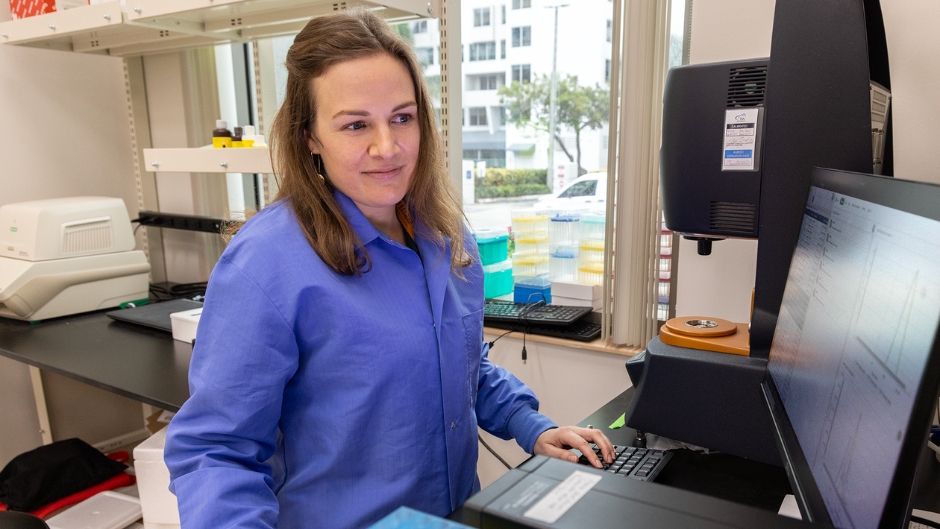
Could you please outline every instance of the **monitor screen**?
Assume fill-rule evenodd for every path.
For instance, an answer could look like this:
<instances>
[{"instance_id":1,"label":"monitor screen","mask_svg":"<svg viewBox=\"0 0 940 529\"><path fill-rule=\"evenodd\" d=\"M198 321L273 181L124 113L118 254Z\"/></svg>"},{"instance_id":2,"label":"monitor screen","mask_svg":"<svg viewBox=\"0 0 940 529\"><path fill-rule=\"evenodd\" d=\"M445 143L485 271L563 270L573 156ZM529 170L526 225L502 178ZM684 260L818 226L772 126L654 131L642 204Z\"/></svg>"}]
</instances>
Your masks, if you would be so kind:
<instances>
[{"instance_id":1,"label":"monitor screen","mask_svg":"<svg viewBox=\"0 0 940 529\"><path fill-rule=\"evenodd\" d=\"M768 363L768 378L763 387L777 402L770 404L775 424L785 421L788 432L778 438L802 507L815 519L843 528L882 528L888 498L906 485L908 496L919 449L924 445L937 392L935 343L940 315L940 187L886 178L816 169L803 215L797 247L793 254Z\"/></svg>"}]
</instances>

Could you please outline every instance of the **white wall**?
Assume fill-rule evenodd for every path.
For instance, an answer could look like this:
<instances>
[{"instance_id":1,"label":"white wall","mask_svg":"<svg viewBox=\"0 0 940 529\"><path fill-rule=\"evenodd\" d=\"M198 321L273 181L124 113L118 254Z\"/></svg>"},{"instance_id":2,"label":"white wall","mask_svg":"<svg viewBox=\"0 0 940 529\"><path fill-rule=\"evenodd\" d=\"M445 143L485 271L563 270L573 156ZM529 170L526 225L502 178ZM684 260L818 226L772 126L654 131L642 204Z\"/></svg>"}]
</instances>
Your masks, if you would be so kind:
<instances>
[{"instance_id":1,"label":"white wall","mask_svg":"<svg viewBox=\"0 0 940 529\"><path fill-rule=\"evenodd\" d=\"M0 45L0 205L22 201L82 195L118 196L124 200L132 219L136 217L137 203L122 63L120 59L24 48ZM38 422L27 367L19 362L3 359L0 363L0 434L0 467L14 456L39 444ZM52 394L48 405L59 412L51 414L53 435L60 430L94 443L105 439L97 430L80 424L67 426L58 420L70 415L70 410L109 409L115 422L136 421L136 428L140 427L141 407L132 401L82 384L73 386L46 378ZM8 17L8 12L0 7L0 17Z\"/></svg>"},{"instance_id":2,"label":"white wall","mask_svg":"<svg viewBox=\"0 0 940 529\"><path fill-rule=\"evenodd\" d=\"M933 0L893 0L881 2L884 17L889 58L893 100L891 105L894 127L894 168L896 177L907 179L940 183L940 92L940 2Z\"/></svg>"},{"instance_id":3,"label":"white wall","mask_svg":"<svg viewBox=\"0 0 940 529\"><path fill-rule=\"evenodd\" d=\"M895 177L940 183L940 44L940 3L934 0L894 0L882 2L891 71L894 136ZM749 321L751 288L755 285L756 241L723 241L714 244L712 256L702 257L696 254L695 243L681 240L677 281L677 315L708 315L742 322ZM692 34L690 56L692 63L734 60L769 56L774 4L774 0L711 0L693 3Z\"/></svg>"}]
</instances>

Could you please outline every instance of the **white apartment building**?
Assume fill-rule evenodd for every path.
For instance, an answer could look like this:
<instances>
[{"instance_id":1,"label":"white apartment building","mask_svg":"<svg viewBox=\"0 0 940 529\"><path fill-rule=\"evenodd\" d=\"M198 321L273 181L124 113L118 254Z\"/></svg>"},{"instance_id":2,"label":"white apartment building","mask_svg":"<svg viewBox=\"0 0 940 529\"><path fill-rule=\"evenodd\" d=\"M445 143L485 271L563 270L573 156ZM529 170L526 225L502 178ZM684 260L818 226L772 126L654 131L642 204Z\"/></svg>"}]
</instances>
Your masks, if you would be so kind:
<instances>
[{"instance_id":1,"label":"white apartment building","mask_svg":"<svg viewBox=\"0 0 940 529\"><path fill-rule=\"evenodd\" d=\"M558 6L557 72L559 76L576 75L580 86L607 86L610 67L612 1L606 0L462 0L461 7L463 130L464 159L487 162L488 167L529 168L547 168L549 143L547 133L527 127L520 128L508 123L497 93L498 88L513 81L527 82L539 75L550 76L552 71L555 15L554 6ZM439 75L437 20L424 20L411 23L412 34L419 57L428 65L425 72L428 77ZM582 166L589 171L607 168L607 127L594 131L583 131L581 136ZM560 123L556 131L572 156L576 156L575 133ZM569 162L562 148L556 145L556 163Z\"/></svg>"}]
</instances>

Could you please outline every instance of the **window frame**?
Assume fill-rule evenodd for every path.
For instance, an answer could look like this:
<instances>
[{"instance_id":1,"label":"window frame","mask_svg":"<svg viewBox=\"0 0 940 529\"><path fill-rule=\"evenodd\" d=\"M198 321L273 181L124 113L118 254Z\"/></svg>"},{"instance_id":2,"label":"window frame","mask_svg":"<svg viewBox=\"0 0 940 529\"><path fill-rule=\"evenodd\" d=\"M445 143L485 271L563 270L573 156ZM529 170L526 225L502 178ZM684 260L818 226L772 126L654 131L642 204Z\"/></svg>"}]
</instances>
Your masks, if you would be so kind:
<instances>
[{"instance_id":1,"label":"window frame","mask_svg":"<svg viewBox=\"0 0 940 529\"><path fill-rule=\"evenodd\" d=\"M528 26L521 26L513 27L511 31L512 39L512 48L523 47L531 47L531 25Z\"/></svg>"}]
</instances>

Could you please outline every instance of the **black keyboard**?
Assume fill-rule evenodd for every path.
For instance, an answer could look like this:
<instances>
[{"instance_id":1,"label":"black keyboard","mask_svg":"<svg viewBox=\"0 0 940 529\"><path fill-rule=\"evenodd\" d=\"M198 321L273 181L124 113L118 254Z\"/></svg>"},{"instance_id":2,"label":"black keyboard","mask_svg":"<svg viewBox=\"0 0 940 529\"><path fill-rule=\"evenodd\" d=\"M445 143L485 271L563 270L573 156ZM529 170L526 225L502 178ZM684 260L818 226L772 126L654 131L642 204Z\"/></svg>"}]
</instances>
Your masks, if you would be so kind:
<instances>
[{"instance_id":1,"label":"black keyboard","mask_svg":"<svg viewBox=\"0 0 940 529\"><path fill-rule=\"evenodd\" d=\"M484 324L495 322L518 323L533 325L569 325L593 311L588 307L578 307L555 305L543 305L518 303L490 300L485 302L484 313Z\"/></svg>"},{"instance_id":2,"label":"black keyboard","mask_svg":"<svg viewBox=\"0 0 940 529\"><path fill-rule=\"evenodd\" d=\"M617 456L612 464L608 465L604 462L600 449L595 444L591 443L592 448L607 472L643 481L653 481L673 455L671 452L644 448L626 447L614 445L614 451ZM591 465L587 458L577 450L572 450L579 455L579 464Z\"/></svg>"},{"instance_id":3,"label":"black keyboard","mask_svg":"<svg viewBox=\"0 0 940 529\"><path fill-rule=\"evenodd\" d=\"M490 327L528 333L532 334L556 337L566 339L587 342L593 341L600 337L602 328L601 324L589 321L585 317L567 326L533 324L525 325L518 321L510 323L502 322L495 322L485 319L486 325Z\"/></svg>"}]
</instances>

